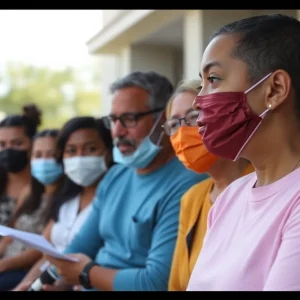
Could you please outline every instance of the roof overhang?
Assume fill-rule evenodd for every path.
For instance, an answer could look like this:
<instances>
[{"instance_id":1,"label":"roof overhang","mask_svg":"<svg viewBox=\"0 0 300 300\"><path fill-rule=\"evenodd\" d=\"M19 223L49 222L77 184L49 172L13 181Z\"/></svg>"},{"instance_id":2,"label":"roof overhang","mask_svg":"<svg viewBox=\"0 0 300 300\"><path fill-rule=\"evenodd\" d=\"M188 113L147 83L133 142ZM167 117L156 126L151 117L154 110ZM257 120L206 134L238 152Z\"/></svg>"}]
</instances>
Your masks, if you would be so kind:
<instances>
[{"instance_id":1,"label":"roof overhang","mask_svg":"<svg viewBox=\"0 0 300 300\"><path fill-rule=\"evenodd\" d=\"M118 53L121 48L129 44L132 44L166 25L174 19L184 14L184 10L128 10L123 12L110 22L99 32L87 42L87 45L89 54L111 54Z\"/></svg>"}]
</instances>

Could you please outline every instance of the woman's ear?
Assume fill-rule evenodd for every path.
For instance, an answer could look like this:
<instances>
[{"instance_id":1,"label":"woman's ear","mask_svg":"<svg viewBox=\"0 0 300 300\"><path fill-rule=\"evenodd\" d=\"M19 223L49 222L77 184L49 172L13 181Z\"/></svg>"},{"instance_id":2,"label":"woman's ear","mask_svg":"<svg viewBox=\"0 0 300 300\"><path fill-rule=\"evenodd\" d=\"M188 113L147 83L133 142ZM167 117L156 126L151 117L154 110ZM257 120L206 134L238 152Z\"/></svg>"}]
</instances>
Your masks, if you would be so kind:
<instances>
[{"instance_id":1,"label":"woman's ear","mask_svg":"<svg viewBox=\"0 0 300 300\"><path fill-rule=\"evenodd\" d=\"M268 108L272 110L280 106L288 97L291 91L291 78L289 74L285 71L280 69L272 73L269 80L270 84L267 95L265 103L266 108Z\"/></svg>"}]
</instances>

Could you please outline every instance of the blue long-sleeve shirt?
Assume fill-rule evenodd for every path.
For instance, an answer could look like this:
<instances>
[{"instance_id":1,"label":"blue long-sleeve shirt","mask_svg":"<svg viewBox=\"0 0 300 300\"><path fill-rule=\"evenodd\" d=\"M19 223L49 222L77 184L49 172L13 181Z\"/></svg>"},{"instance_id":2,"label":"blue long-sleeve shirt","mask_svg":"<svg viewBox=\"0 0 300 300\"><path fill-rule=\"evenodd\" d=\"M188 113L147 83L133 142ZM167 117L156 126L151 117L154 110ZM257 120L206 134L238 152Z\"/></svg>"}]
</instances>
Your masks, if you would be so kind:
<instances>
[{"instance_id":1,"label":"blue long-sleeve shirt","mask_svg":"<svg viewBox=\"0 0 300 300\"><path fill-rule=\"evenodd\" d=\"M84 253L93 259L100 265L108 268L119 269L115 277L113 285L114 290L148 291L155 290L167 290L170 268L177 235L180 204L181 197L191 186L207 177L207 175L201 175L188 170L175 157L163 166L149 174L141 175L134 169L118 165L113 166L108 172L98 187L91 212L82 228L65 251L65 253Z\"/></svg>"}]
</instances>

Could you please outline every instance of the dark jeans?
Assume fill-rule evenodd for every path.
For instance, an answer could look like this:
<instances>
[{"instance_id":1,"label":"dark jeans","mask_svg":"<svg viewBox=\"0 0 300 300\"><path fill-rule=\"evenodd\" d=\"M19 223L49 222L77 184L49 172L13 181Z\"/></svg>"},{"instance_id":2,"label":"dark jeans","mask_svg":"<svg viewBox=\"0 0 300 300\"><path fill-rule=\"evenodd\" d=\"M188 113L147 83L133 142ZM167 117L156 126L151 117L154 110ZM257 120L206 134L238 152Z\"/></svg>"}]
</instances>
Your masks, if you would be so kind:
<instances>
[{"instance_id":1,"label":"dark jeans","mask_svg":"<svg viewBox=\"0 0 300 300\"><path fill-rule=\"evenodd\" d=\"M21 281L25 276L27 274L28 270L11 270L13 271L1 272L0 275L0 291L8 291L14 289Z\"/></svg>"}]
</instances>

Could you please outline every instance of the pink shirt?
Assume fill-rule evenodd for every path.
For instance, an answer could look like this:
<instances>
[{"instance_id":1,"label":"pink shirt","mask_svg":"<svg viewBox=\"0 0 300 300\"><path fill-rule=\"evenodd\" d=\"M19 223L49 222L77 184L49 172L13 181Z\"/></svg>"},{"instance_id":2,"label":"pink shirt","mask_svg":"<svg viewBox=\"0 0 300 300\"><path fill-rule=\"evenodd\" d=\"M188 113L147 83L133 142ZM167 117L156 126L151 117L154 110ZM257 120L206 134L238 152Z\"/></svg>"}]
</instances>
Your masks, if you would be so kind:
<instances>
[{"instance_id":1,"label":"pink shirt","mask_svg":"<svg viewBox=\"0 0 300 300\"><path fill-rule=\"evenodd\" d=\"M273 291L300 291L300 167L278 181L267 186L253 188L257 179L255 172L239 179L233 183L220 195L210 211L208 219L208 227L203 246L191 276L187 290L192 291L260 291L264 290Z\"/></svg>"}]
</instances>

